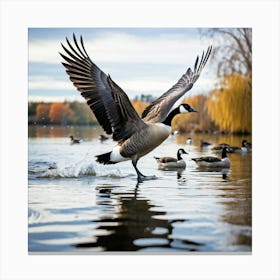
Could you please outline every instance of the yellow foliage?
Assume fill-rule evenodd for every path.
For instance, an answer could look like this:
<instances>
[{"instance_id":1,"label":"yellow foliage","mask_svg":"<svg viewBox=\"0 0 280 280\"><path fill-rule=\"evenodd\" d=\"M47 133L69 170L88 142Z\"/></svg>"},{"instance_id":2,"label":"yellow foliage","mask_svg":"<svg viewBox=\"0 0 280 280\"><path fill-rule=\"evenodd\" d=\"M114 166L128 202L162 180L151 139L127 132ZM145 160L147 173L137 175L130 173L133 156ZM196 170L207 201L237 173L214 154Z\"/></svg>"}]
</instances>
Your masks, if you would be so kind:
<instances>
[{"instance_id":1,"label":"yellow foliage","mask_svg":"<svg viewBox=\"0 0 280 280\"><path fill-rule=\"evenodd\" d=\"M186 132L191 131L201 132L202 131L211 131L215 129L215 127L211 119L208 114L205 104L207 101L207 96L200 94L201 95L197 95L190 97L185 98L182 103L186 103L190 105L190 106L198 111L198 113L194 113L180 114L176 116L175 117L172 123L172 127L173 131L177 130Z\"/></svg>"},{"instance_id":2,"label":"yellow foliage","mask_svg":"<svg viewBox=\"0 0 280 280\"><path fill-rule=\"evenodd\" d=\"M218 125L220 129L228 132L247 133L252 133L252 100L251 79L251 75L244 76L239 74L235 74L226 77L221 83L221 90L213 90L211 93L207 103L208 112L214 122Z\"/></svg>"}]
</instances>

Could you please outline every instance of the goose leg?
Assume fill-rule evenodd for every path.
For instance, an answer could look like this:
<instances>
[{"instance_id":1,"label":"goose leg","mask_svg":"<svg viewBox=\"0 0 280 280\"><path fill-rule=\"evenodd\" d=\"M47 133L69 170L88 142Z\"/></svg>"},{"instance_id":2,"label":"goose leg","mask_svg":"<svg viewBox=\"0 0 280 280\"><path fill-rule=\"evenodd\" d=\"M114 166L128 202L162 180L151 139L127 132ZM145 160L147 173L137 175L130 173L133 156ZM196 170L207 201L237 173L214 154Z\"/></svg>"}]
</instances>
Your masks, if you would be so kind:
<instances>
[{"instance_id":1,"label":"goose leg","mask_svg":"<svg viewBox=\"0 0 280 280\"><path fill-rule=\"evenodd\" d=\"M142 181L146 176L141 173L137 167L137 161L139 160L132 160L132 162L133 166L137 173L137 177L138 181Z\"/></svg>"},{"instance_id":2,"label":"goose leg","mask_svg":"<svg viewBox=\"0 0 280 280\"><path fill-rule=\"evenodd\" d=\"M132 160L132 162L133 166L137 173L137 178L138 182L143 182L145 180L152 180L158 178L155 176L146 176L140 172L138 168L137 169L137 164L138 160Z\"/></svg>"}]
</instances>

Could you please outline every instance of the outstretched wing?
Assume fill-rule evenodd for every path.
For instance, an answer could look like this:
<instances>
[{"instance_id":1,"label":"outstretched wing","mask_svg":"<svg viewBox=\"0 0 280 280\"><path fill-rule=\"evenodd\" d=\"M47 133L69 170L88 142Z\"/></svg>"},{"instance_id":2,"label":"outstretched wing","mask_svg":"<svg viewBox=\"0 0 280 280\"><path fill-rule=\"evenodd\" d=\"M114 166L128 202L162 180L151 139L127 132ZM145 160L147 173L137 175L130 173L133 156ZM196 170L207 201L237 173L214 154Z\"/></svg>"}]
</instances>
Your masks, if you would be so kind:
<instances>
[{"instance_id":1,"label":"outstretched wing","mask_svg":"<svg viewBox=\"0 0 280 280\"><path fill-rule=\"evenodd\" d=\"M168 114L170 110L178 99L184 95L188 91L192 88L194 83L196 82L199 77L202 70L206 64L212 50L212 46L209 46L205 55L204 54L204 50L200 62L199 61L199 56L197 56L194 66L193 72L189 67L186 72L179 80L175 85L153 102L144 110L142 114L142 118L146 121L153 122L160 122L164 121Z\"/></svg>"},{"instance_id":2,"label":"outstretched wing","mask_svg":"<svg viewBox=\"0 0 280 280\"><path fill-rule=\"evenodd\" d=\"M93 63L85 50L82 37L80 37L80 46L78 43L74 33L73 37L75 49L70 43L66 37L66 40L69 48L68 49L62 44L64 50L68 56L60 53L60 54L66 62L62 62L70 79L81 94L86 100L92 111L95 115L99 123L107 134L113 134L113 139L120 142L128 138L139 128L145 126L145 124L138 115L125 92L108 76L95 64Z\"/></svg>"}]
</instances>

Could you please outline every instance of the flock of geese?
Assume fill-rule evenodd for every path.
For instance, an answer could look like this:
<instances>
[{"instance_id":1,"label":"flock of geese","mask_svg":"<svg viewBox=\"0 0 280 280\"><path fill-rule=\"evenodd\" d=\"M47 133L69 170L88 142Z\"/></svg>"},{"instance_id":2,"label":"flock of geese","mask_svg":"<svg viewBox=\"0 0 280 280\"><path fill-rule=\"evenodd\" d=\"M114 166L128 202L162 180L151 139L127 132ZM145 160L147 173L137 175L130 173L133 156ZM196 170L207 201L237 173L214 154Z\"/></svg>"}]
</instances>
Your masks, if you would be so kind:
<instances>
[{"instance_id":1,"label":"flock of geese","mask_svg":"<svg viewBox=\"0 0 280 280\"><path fill-rule=\"evenodd\" d=\"M90 58L85 49L82 36L81 35L79 44L74 33L73 35L73 44L66 38L68 49L62 43L61 45L67 55L60 53L64 60L63 64L69 77L73 84L85 99L88 105L106 134L110 136L117 144L111 151L96 156L97 162L103 164L115 164L119 162L130 160L137 174L138 181L155 178L152 176L144 176L137 167L138 160L145 155L149 153L167 139L171 132L171 123L175 115L196 112L189 104L181 104L175 108L175 103L189 91L198 79L207 62L212 50L212 46L208 47L206 53L203 52L201 58L197 57L195 61L193 69L189 68L174 85L153 102L145 109L140 117L134 108L127 95L113 80L110 76L105 74ZM181 156L186 153L183 149L179 149L177 155L177 159L169 157L160 158L156 158L159 168L165 168L169 165L185 167L185 163ZM199 165L208 164L214 164L219 165L224 164L229 166L229 161L226 155L228 147L222 148L222 159L210 157L192 159ZM71 143L74 144L80 141L71 136ZM99 140L104 142L108 137L103 135Z\"/></svg>"},{"instance_id":2,"label":"flock of geese","mask_svg":"<svg viewBox=\"0 0 280 280\"><path fill-rule=\"evenodd\" d=\"M212 147L211 150L216 153L221 153L221 157L209 156L204 156L195 158L191 158L199 167L214 168L230 168L230 160L227 155L227 153L241 153L243 154L249 152L252 148L252 144L246 140L242 140L242 147L230 146L229 144L223 143L217 145ZM183 154L188 154L184 149L180 148L177 152L177 158L171 157L155 157L158 165L158 169L163 170L185 169L186 165L185 161L182 157ZM185 142L189 145L192 145L193 141L192 138L188 138ZM208 147L212 145L212 143L204 142L208 144L203 147ZM201 144L203 142L201 139L200 143L200 147L202 147Z\"/></svg>"}]
</instances>

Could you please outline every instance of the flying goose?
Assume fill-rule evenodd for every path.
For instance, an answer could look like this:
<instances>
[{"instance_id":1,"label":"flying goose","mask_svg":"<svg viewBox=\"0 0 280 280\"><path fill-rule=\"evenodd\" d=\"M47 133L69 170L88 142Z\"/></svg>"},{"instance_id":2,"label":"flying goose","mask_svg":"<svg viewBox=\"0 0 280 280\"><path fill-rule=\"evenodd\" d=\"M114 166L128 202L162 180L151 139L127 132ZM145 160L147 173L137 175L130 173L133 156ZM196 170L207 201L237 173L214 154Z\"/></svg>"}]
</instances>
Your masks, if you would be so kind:
<instances>
[{"instance_id":1,"label":"flying goose","mask_svg":"<svg viewBox=\"0 0 280 280\"><path fill-rule=\"evenodd\" d=\"M110 152L98 155L96 157L97 162L104 164L113 164L131 159L134 169L136 170L138 181L142 181L146 177L141 173L137 167L138 160L162 143L169 135L171 131L171 122L175 115L182 113L197 112L187 104L182 104L172 110L172 108L176 101L192 88L193 84L196 82L210 55L213 46L208 47L206 54L203 53L201 59L197 56L193 71L189 67L176 84L149 105L143 112L141 119L138 115L125 92L112 80L110 76L105 74L97 65L92 62L85 49L82 36L80 38L80 45L77 41L75 34L73 34L74 47L66 37L68 48L61 44L68 56L59 53L66 62L62 62L71 81L85 99L96 117L99 123L107 134L112 135L112 139L118 143Z\"/></svg>"},{"instance_id":2,"label":"flying goose","mask_svg":"<svg viewBox=\"0 0 280 280\"><path fill-rule=\"evenodd\" d=\"M177 152L177 158L169 157L154 157L156 160L158 165L158 169L163 170L184 169L185 169L186 165L186 164L183 158L182 159L182 154L188 154L184 149L180 148Z\"/></svg>"},{"instance_id":3,"label":"flying goose","mask_svg":"<svg viewBox=\"0 0 280 280\"><path fill-rule=\"evenodd\" d=\"M70 138L70 145L76 144L80 144L80 140L79 139L75 139L72 135L68 138Z\"/></svg>"},{"instance_id":4,"label":"flying goose","mask_svg":"<svg viewBox=\"0 0 280 280\"><path fill-rule=\"evenodd\" d=\"M227 155L228 148L226 147L224 147L222 151L222 155L221 159L217 157L209 156L196 158L192 158L192 160L196 162L196 164L200 167L212 167L216 168L218 167L229 168L230 166L230 161Z\"/></svg>"}]
</instances>

